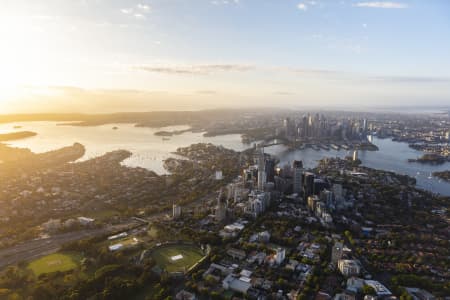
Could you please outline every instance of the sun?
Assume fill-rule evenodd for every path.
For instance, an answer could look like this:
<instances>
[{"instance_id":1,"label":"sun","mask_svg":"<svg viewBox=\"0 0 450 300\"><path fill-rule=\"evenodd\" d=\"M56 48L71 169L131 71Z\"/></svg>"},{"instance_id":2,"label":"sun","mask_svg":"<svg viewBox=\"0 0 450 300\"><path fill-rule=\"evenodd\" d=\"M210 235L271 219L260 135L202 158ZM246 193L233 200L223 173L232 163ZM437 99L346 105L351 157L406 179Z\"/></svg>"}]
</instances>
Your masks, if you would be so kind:
<instances>
[{"instance_id":1,"label":"sun","mask_svg":"<svg viewBox=\"0 0 450 300\"><path fill-rule=\"evenodd\" d=\"M0 39L2 42L0 49L0 104L5 104L20 96L23 86L32 85L39 85L45 82L49 77L48 71L51 64L51 58L48 39L43 28L32 18L25 16L2 16L0 19Z\"/></svg>"}]
</instances>

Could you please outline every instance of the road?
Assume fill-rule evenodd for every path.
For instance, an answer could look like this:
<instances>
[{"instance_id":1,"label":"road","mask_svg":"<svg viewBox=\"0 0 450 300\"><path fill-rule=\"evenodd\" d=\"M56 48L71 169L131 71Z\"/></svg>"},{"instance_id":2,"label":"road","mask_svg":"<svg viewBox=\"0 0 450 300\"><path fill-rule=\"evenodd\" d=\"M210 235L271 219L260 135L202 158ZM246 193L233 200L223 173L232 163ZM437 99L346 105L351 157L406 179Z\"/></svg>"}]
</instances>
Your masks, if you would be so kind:
<instances>
[{"instance_id":1,"label":"road","mask_svg":"<svg viewBox=\"0 0 450 300\"><path fill-rule=\"evenodd\" d=\"M60 249L63 244L70 242L105 234L108 234L128 229L134 223L130 222L125 224L116 225L98 229L85 230L54 235L47 238L30 240L20 244L15 245L11 247L0 249L0 269L12 264L16 264L22 261L27 261L56 252Z\"/></svg>"},{"instance_id":2,"label":"road","mask_svg":"<svg viewBox=\"0 0 450 300\"><path fill-rule=\"evenodd\" d=\"M47 238L30 240L4 249L0 249L0 269L10 265L16 264L23 261L29 261L58 251L63 244L83 239L106 234L111 234L122 231L125 231L136 225L144 223L133 220L126 223L98 229L85 230L54 235ZM185 206L185 207L191 207L208 199L213 199L217 196L217 192L214 191ZM150 221L170 215L171 210L166 211L149 216L146 219Z\"/></svg>"}]
</instances>

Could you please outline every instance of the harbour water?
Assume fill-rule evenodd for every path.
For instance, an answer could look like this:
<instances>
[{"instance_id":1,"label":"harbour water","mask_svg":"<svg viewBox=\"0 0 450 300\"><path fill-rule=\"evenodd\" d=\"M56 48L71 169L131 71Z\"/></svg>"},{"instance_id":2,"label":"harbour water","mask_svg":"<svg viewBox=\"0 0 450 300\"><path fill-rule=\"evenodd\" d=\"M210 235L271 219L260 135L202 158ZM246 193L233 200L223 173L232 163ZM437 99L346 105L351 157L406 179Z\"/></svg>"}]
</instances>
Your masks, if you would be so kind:
<instances>
[{"instance_id":1,"label":"harbour water","mask_svg":"<svg viewBox=\"0 0 450 300\"><path fill-rule=\"evenodd\" d=\"M54 122L26 122L22 123L0 124L0 133L27 130L37 132L38 136L8 142L11 146L27 148L38 153L56 149L78 142L86 146L86 154L81 160L92 158L114 150L123 149L131 151L133 155L122 163L128 166L134 167L138 166L147 168L161 174L167 173L163 167L163 160L169 157L174 157L173 152L179 147L184 147L194 143L211 143L239 151L246 149L252 145L242 143L240 135L236 134L213 137L204 137L202 133L187 132L167 138L163 138L154 134L158 131L170 131L187 129L187 126L175 126L159 128L148 128L136 127L132 124L111 124L91 127L69 126L59 126ZM359 151L359 157L363 164L368 167L387 170L402 174L407 174L417 179L417 186L433 192L445 195L450 195L450 184L430 175L436 171L450 170L450 162L442 165L429 165L407 162L408 158L418 158L422 153L408 147L406 143L393 142L389 139L380 139L373 137L373 143L379 147L379 151ZM318 160L324 157L344 157L351 154L348 150L314 150L310 148L299 150L289 150L286 146L279 145L266 148L266 152L277 156L280 160L280 164L290 163L294 160L302 160L307 168L315 167ZM14 126L22 126L15 129ZM117 127L116 131L112 127Z\"/></svg>"},{"instance_id":2,"label":"harbour water","mask_svg":"<svg viewBox=\"0 0 450 300\"><path fill-rule=\"evenodd\" d=\"M380 139L374 136L371 141L378 146L379 151L359 151L359 157L363 165L371 168L392 171L396 173L409 175L416 178L418 187L428 190L434 193L439 193L445 195L450 195L450 184L438 178L432 176L432 172L450 170L450 162L440 165L433 165L408 162L408 158L416 158L422 155L422 152L412 149L405 143L395 142L390 139ZM302 160L306 168L312 168L316 166L318 161L324 157L338 157L343 158L347 156L352 155L352 151L342 150L320 150L318 151L308 148L301 150L289 150L284 146L279 145L267 148L266 152L277 156L280 160L280 164L290 163L294 160Z\"/></svg>"},{"instance_id":3,"label":"harbour water","mask_svg":"<svg viewBox=\"0 0 450 300\"><path fill-rule=\"evenodd\" d=\"M186 126L175 126L155 128L136 127L132 124L112 124L97 126L61 126L54 122L25 122L27 123L0 124L0 133L19 131L32 131L38 133L34 137L7 142L5 143L15 147L28 148L33 152L40 153L71 145L77 141L86 147L86 154L79 160L85 160L102 155L107 152L121 149L128 150L134 154L122 164L133 167L143 167L154 171L159 174L167 173L163 166L163 160L175 156L172 152L181 147L185 147L195 143L211 143L239 151L246 149L252 145L242 143L239 134L225 135L214 137L203 137L203 133L186 132L182 134L169 137L156 136L154 132L163 131L183 130L190 128ZM14 126L21 126L15 129Z\"/></svg>"}]
</instances>

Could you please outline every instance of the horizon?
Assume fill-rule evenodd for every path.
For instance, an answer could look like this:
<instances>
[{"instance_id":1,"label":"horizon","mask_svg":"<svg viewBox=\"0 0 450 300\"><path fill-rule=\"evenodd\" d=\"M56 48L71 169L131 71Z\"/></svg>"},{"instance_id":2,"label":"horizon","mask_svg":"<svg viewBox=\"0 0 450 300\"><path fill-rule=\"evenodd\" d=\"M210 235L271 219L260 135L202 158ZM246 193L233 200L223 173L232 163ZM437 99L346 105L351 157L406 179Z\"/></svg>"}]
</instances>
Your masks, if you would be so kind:
<instances>
[{"instance_id":1,"label":"horizon","mask_svg":"<svg viewBox=\"0 0 450 300\"><path fill-rule=\"evenodd\" d=\"M450 36L450 3L443 1L287 1L283 2L244 0L199 1L195 2L150 0L140 1L60 1L45 0L36 2L16 1L4 4L0 13L0 35L7 46L0 49L0 110L4 113L87 113L91 112L108 113L129 111L193 110L259 107L296 109L310 106L327 108L380 107L445 106L450 98L450 41L442 37Z\"/></svg>"}]
</instances>

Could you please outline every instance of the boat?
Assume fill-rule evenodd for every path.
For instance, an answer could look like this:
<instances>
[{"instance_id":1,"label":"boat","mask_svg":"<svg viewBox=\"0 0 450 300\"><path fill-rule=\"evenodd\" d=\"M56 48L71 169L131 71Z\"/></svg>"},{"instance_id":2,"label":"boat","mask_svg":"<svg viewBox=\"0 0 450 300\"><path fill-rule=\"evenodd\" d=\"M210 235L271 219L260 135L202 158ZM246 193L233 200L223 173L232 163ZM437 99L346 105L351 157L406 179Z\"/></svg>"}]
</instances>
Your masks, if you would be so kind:
<instances>
[{"instance_id":1,"label":"boat","mask_svg":"<svg viewBox=\"0 0 450 300\"><path fill-rule=\"evenodd\" d=\"M317 151L321 150L319 149L321 148L317 145L313 144L311 145L312 149L313 149Z\"/></svg>"},{"instance_id":2,"label":"boat","mask_svg":"<svg viewBox=\"0 0 450 300\"><path fill-rule=\"evenodd\" d=\"M331 150L330 149L330 147L324 144L319 144L319 147L327 151Z\"/></svg>"},{"instance_id":3,"label":"boat","mask_svg":"<svg viewBox=\"0 0 450 300\"><path fill-rule=\"evenodd\" d=\"M298 148L298 150L304 150L306 148L305 144L301 144Z\"/></svg>"},{"instance_id":4,"label":"boat","mask_svg":"<svg viewBox=\"0 0 450 300\"><path fill-rule=\"evenodd\" d=\"M343 144L341 147L346 150L349 150L350 148L347 144Z\"/></svg>"},{"instance_id":5,"label":"boat","mask_svg":"<svg viewBox=\"0 0 450 300\"><path fill-rule=\"evenodd\" d=\"M332 144L330 145L332 149L337 150L341 149L340 148L339 146L335 144Z\"/></svg>"}]
</instances>

